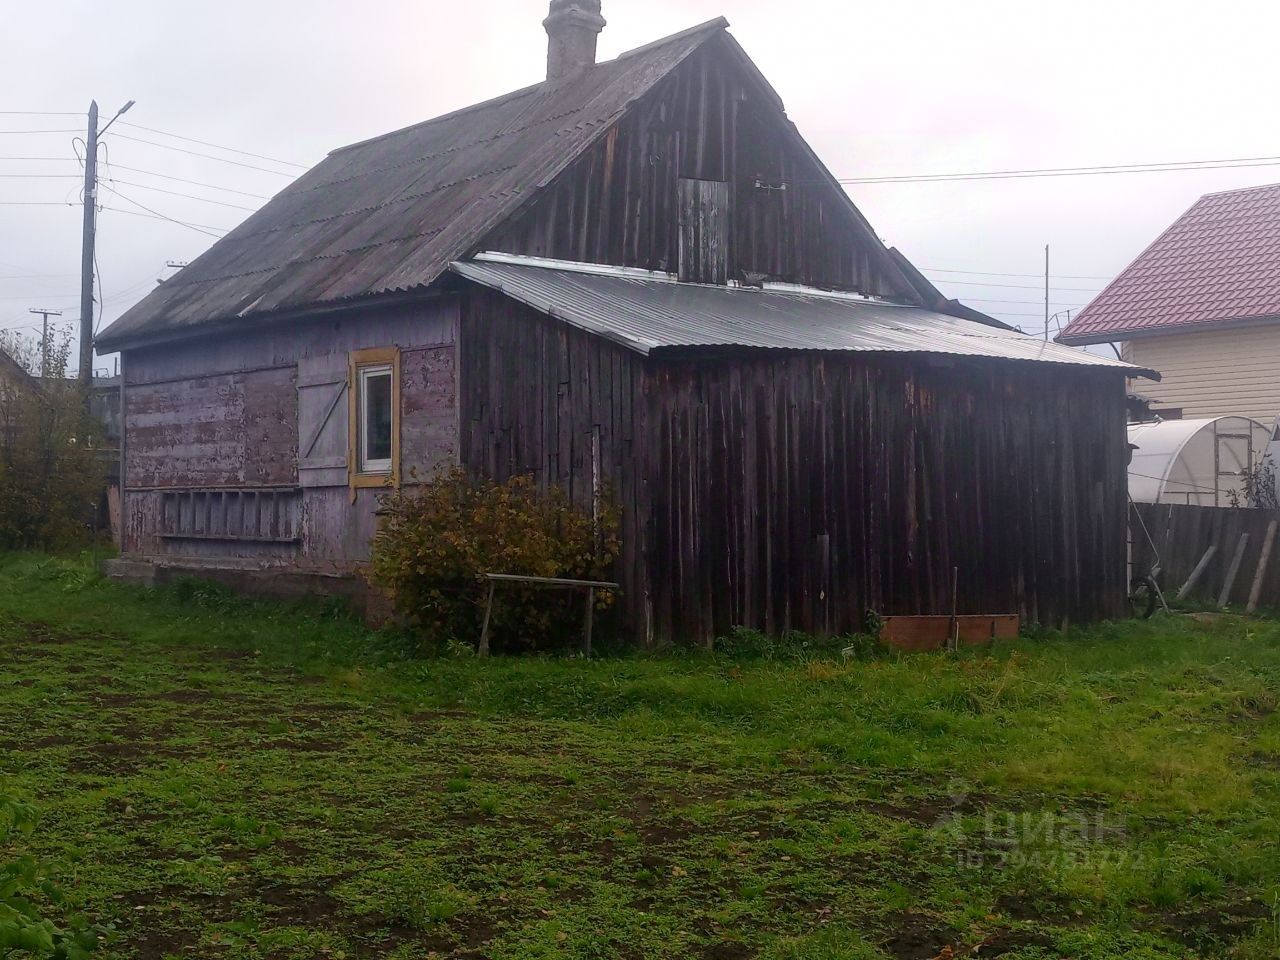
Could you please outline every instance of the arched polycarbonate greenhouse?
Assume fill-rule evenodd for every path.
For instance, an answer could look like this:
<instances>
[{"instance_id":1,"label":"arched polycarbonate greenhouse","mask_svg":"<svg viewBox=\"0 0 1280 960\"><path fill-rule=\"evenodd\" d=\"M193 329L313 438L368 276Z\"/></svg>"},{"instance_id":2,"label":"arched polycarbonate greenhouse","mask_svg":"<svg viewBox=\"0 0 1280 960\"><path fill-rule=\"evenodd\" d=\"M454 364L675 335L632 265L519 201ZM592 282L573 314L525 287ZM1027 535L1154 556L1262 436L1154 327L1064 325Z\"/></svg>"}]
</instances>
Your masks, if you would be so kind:
<instances>
[{"instance_id":1,"label":"arched polycarbonate greenhouse","mask_svg":"<svg viewBox=\"0 0 1280 960\"><path fill-rule=\"evenodd\" d=\"M1129 440L1134 448L1129 470L1129 491L1134 502L1187 504L1206 506L1241 506L1246 502L1245 477L1255 471L1267 454L1271 436L1269 428L1254 420L1242 417L1222 417L1209 419L1174 420L1130 425Z\"/></svg>"}]
</instances>

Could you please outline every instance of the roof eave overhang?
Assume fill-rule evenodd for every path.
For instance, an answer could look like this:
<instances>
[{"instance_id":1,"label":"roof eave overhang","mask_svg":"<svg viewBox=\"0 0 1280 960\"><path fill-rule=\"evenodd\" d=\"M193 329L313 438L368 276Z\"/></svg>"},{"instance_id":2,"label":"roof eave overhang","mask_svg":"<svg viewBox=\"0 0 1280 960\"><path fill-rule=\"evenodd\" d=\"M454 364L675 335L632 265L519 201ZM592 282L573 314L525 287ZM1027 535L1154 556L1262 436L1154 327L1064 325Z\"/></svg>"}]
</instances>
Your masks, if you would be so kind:
<instances>
[{"instance_id":1,"label":"roof eave overhang","mask_svg":"<svg viewBox=\"0 0 1280 960\"><path fill-rule=\"evenodd\" d=\"M1026 363L1046 363L1066 369L1099 371L1131 379L1143 378L1158 381L1162 378L1157 371L1130 365L1100 366L1014 357L987 357L938 351L812 349L803 348L737 344L658 344L628 337L612 331L582 324L560 307L553 298L537 296L527 290L517 289L505 282L476 275L465 261L455 261L450 267L450 272L466 283L490 290L587 334L610 342L646 357L672 359L705 356L725 356L755 354L834 354L926 357L946 362L960 361ZM600 268L585 264L591 270Z\"/></svg>"},{"instance_id":2,"label":"roof eave overhang","mask_svg":"<svg viewBox=\"0 0 1280 960\"><path fill-rule=\"evenodd\" d=\"M370 308L379 308L433 299L446 292L438 281L411 289L308 305L293 309L262 311L166 330L140 332L96 339L93 346L101 353L114 353L190 340L224 336L258 330L286 322L326 319L334 315Z\"/></svg>"},{"instance_id":3,"label":"roof eave overhang","mask_svg":"<svg viewBox=\"0 0 1280 960\"><path fill-rule=\"evenodd\" d=\"M1082 346L1121 342L1198 332L1212 332L1223 329L1236 329L1272 325L1280 322L1280 315L1259 316L1199 321L1148 328L1141 328L1093 334L1064 334L1056 338L1057 342L1071 346Z\"/></svg>"}]
</instances>

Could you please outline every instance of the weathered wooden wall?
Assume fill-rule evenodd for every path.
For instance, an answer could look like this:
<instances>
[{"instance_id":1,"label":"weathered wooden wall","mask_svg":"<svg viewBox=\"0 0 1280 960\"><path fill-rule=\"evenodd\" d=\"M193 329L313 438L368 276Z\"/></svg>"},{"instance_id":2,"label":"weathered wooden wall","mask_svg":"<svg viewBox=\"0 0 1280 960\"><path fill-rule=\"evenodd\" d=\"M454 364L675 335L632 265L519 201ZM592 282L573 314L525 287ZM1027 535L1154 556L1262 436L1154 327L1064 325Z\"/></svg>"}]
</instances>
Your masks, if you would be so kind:
<instances>
[{"instance_id":1,"label":"weathered wooden wall","mask_svg":"<svg viewBox=\"0 0 1280 960\"><path fill-rule=\"evenodd\" d=\"M124 553L136 556L184 557L241 564L290 564L314 569L343 570L366 558L376 524L377 490L360 490L353 504L347 484L347 406L344 399L349 351L370 347L401 347L401 462L405 481L424 479L458 456L454 359L458 310L456 297L437 297L415 305L345 313L301 323L268 326L261 331L218 336L129 351L123 357L125 428ZM249 524L246 503L264 514Z\"/></svg>"},{"instance_id":2,"label":"weathered wooden wall","mask_svg":"<svg viewBox=\"0 0 1280 960\"><path fill-rule=\"evenodd\" d=\"M293 367L276 367L190 378L161 379L134 384L129 391L130 454L124 479L127 487L233 487L293 484L297 478L297 391Z\"/></svg>"},{"instance_id":3,"label":"weathered wooden wall","mask_svg":"<svg viewBox=\"0 0 1280 960\"><path fill-rule=\"evenodd\" d=\"M581 508L592 508L597 490L606 487L621 510L623 553L619 567L625 617L640 638L647 637L645 548L649 518L647 503L647 426L644 420L644 362L635 353L550 319L499 294L477 288L466 296L461 317L459 349L460 458L467 469L499 479L531 474L540 484L561 486Z\"/></svg>"},{"instance_id":4,"label":"weathered wooden wall","mask_svg":"<svg viewBox=\"0 0 1280 960\"><path fill-rule=\"evenodd\" d=\"M767 275L770 279L883 295L906 292L882 263L883 244L859 224L842 193L825 180L819 166L800 144L780 107L748 72L738 67L718 44L698 52L650 93L594 148L563 172L530 208L481 244L481 249L676 272L681 232L680 180L728 182L727 276L740 280L746 272Z\"/></svg>"},{"instance_id":5,"label":"weathered wooden wall","mask_svg":"<svg viewBox=\"0 0 1280 960\"><path fill-rule=\"evenodd\" d=\"M1270 523L1280 519L1280 511L1257 509L1143 503L1134 506L1145 527L1135 522L1132 533L1135 572L1148 572L1158 558L1162 571L1158 579L1162 589L1170 599L1177 593L1210 546L1217 545L1217 550L1192 593L1193 598L1216 602L1225 583L1229 568L1242 535L1249 534L1249 540L1228 603L1241 610L1247 605ZM1280 610L1280 541L1278 537L1263 578L1259 605Z\"/></svg>"},{"instance_id":6,"label":"weathered wooden wall","mask_svg":"<svg viewBox=\"0 0 1280 960\"><path fill-rule=\"evenodd\" d=\"M649 419L657 452L656 473L650 478L654 528L649 557L657 634L671 637L707 636L739 623L766 629L840 633L862 627L866 610L889 614L948 614L951 573L958 566L960 614L1020 613L1027 623L1059 624L1094 620L1123 612L1125 573L1125 392L1121 377L1039 364L939 360L925 356L791 354L651 364Z\"/></svg>"},{"instance_id":7,"label":"weathered wooden wall","mask_svg":"<svg viewBox=\"0 0 1280 960\"><path fill-rule=\"evenodd\" d=\"M1020 613L1027 623L1059 624L1092 620L1124 613L1126 499L1124 386L1119 375L1012 362L945 361L925 356L757 353L669 360L643 358L488 292L475 292L463 310L460 372L463 464L498 478L525 472L564 486L585 505L597 476L612 485L624 510L624 552L619 575L628 592L625 611L638 636L656 641L694 642L741 624L776 632L792 629L837 634L862 628L867 609L889 614L948 613L951 570L960 567L960 613Z\"/></svg>"}]
</instances>

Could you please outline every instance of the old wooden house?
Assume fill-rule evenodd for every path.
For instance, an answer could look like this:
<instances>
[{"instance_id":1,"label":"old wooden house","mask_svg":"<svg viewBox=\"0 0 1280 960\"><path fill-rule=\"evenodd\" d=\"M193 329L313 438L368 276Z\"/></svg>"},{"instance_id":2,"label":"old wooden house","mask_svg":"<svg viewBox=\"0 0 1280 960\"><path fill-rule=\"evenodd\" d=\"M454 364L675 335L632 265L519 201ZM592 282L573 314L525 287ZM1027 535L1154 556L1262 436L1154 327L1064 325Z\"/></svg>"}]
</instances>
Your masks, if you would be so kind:
<instances>
[{"instance_id":1,"label":"old wooden house","mask_svg":"<svg viewBox=\"0 0 1280 960\"><path fill-rule=\"evenodd\" d=\"M1125 378L1132 366L1022 336L942 298L901 256L887 248L789 120L778 96L719 19L598 64L599 0L553 0L545 25L551 40L547 80L498 99L334 152L105 331L98 348L123 352L125 557L137 563L321 578L346 577L367 557L380 497L388 488L424 482L444 463L499 477L526 473L566 488L586 506L606 483L623 507L622 603L627 625L646 643L695 638L736 625L829 632L860 628L866 612L947 612L952 568L959 568L961 612L1016 612L1041 623L1092 619L1120 612L1125 596Z\"/></svg>"}]
</instances>

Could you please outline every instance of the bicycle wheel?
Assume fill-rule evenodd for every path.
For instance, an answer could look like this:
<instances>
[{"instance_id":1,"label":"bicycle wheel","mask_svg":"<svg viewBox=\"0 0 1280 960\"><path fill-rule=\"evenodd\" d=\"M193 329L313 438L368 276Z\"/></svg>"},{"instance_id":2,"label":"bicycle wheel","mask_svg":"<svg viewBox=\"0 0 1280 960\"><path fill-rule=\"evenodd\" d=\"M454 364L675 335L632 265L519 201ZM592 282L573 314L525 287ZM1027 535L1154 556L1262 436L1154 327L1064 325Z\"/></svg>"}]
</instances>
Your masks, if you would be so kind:
<instances>
[{"instance_id":1,"label":"bicycle wheel","mask_svg":"<svg viewBox=\"0 0 1280 960\"><path fill-rule=\"evenodd\" d=\"M1154 580L1148 576L1135 577L1130 586L1129 599L1132 612L1135 617L1143 620L1150 619L1155 613L1158 603L1158 589Z\"/></svg>"}]
</instances>

